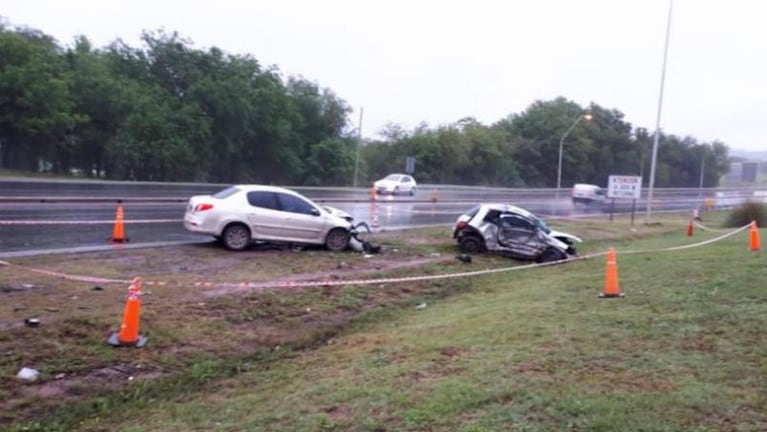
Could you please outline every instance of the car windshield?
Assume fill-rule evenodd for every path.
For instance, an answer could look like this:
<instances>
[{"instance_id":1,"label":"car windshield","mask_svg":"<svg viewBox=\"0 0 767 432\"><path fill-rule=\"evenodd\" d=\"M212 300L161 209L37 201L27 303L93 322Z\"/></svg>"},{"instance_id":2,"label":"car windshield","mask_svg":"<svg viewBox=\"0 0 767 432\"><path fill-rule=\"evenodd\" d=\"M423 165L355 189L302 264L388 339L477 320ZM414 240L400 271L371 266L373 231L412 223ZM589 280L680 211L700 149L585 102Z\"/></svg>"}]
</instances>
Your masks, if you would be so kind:
<instances>
[{"instance_id":1,"label":"car windshield","mask_svg":"<svg viewBox=\"0 0 767 432\"><path fill-rule=\"evenodd\" d=\"M388 176L383 180L394 181L399 181L401 177L400 175L393 174Z\"/></svg>"},{"instance_id":2,"label":"car windshield","mask_svg":"<svg viewBox=\"0 0 767 432\"><path fill-rule=\"evenodd\" d=\"M537 227L547 234L551 233L551 229L546 222L546 221L541 218L537 216L533 215L532 218Z\"/></svg>"}]
</instances>

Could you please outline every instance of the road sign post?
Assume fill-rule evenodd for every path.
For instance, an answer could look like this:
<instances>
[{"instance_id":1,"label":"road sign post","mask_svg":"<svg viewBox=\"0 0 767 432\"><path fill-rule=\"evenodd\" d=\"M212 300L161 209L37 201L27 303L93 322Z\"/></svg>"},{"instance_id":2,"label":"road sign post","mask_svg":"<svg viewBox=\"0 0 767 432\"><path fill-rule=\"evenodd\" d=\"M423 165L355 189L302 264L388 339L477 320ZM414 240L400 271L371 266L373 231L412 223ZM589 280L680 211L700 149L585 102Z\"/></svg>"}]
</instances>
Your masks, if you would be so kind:
<instances>
[{"instance_id":1,"label":"road sign post","mask_svg":"<svg viewBox=\"0 0 767 432\"><path fill-rule=\"evenodd\" d=\"M636 200L641 197L642 176L628 176L610 175L608 183L607 197L612 199L613 203L610 219L612 221L613 216L614 204L616 198L628 198L633 200L631 218L631 225L633 226L636 204Z\"/></svg>"},{"instance_id":2,"label":"road sign post","mask_svg":"<svg viewBox=\"0 0 767 432\"><path fill-rule=\"evenodd\" d=\"M415 165L415 157L409 156L407 158L406 156L405 167L405 171L406 173L411 175L414 173Z\"/></svg>"}]
</instances>

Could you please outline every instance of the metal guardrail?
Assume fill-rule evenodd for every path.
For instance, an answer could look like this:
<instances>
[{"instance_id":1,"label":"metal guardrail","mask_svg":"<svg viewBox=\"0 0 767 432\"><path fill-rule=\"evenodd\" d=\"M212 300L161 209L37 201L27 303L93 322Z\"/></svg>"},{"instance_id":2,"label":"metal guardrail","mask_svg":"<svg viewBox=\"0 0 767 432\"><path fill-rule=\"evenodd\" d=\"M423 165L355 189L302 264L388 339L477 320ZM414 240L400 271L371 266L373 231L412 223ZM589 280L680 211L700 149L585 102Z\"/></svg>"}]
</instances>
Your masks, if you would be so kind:
<instances>
[{"instance_id":1,"label":"metal guardrail","mask_svg":"<svg viewBox=\"0 0 767 432\"><path fill-rule=\"evenodd\" d=\"M0 203L186 203L191 195L215 193L228 185L199 183L172 183L88 180L49 180L18 178L0 178ZM550 199L556 195L556 188L507 188L479 186L420 184L416 200L410 197L391 200L378 199L382 203L430 203L436 201L444 202L473 203L481 201L514 201L533 198ZM767 187L754 186L735 188L654 188L654 199L688 198L696 197L701 200L711 198L726 201L739 201L753 198L759 201L767 201ZM368 188L286 186L305 195L317 203L362 203L370 201ZM639 202L646 201L648 190L644 188ZM569 187L559 191L567 193L563 197L569 196ZM451 199L444 195L457 195Z\"/></svg>"}]
</instances>

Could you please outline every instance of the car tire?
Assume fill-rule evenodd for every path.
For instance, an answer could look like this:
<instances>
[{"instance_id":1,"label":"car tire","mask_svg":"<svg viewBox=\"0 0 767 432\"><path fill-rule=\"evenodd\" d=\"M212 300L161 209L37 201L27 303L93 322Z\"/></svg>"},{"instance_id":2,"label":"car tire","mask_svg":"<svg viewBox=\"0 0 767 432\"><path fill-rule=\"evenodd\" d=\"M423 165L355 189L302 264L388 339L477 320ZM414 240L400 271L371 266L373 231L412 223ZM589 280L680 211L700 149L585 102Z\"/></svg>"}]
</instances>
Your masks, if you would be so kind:
<instances>
[{"instance_id":1,"label":"car tire","mask_svg":"<svg viewBox=\"0 0 767 432\"><path fill-rule=\"evenodd\" d=\"M472 234L461 237L459 241L459 249L464 253L478 253L484 251L484 243L482 239L478 236Z\"/></svg>"},{"instance_id":2,"label":"car tire","mask_svg":"<svg viewBox=\"0 0 767 432\"><path fill-rule=\"evenodd\" d=\"M342 251L347 249L351 238L351 234L347 230L340 228L336 228L329 232L326 238L325 245L328 250L336 252Z\"/></svg>"},{"instance_id":3,"label":"car tire","mask_svg":"<svg viewBox=\"0 0 767 432\"><path fill-rule=\"evenodd\" d=\"M416 192L416 188L414 187L412 188L411 189L409 193L410 196L414 196Z\"/></svg>"},{"instance_id":4,"label":"car tire","mask_svg":"<svg viewBox=\"0 0 767 432\"><path fill-rule=\"evenodd\" d=\"M247 226L240 223L234 223L227 226L222 233L221 238L220 236L222 242L227 249L234 251L241 251L247 248L251 242L251 233Z\"/></svg>"},{"instance_id":5,"label":"car tire","mask_svg":"<svg viewBox=\"0 0 767 432\"><path fill-rule=\"evenodd\" d=\"M552 262L562 260L566 258L565 253L553 247L550 247L543 251L543 252L539 257L537 261L543 263Z\"/></svg>"}]
</instances>

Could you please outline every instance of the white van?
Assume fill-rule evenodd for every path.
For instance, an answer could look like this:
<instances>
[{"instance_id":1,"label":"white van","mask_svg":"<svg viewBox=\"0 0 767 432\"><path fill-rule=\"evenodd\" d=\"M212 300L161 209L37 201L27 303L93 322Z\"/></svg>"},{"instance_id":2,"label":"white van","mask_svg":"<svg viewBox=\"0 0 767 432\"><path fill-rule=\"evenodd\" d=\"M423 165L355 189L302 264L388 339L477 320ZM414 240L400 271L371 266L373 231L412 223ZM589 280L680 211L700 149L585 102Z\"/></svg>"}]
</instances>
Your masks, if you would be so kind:
<instances>
[{"instance_id":1,"label":"white van","mask_svg":"<svg viewBox=\"0 0 767 432\"><path fill-rule=\"evenodd\" d=\"M581 203L588 204L604 202L606 195L606 191L598 186L590 184L575 184L572 190L572 200L574 204Z\"/></svg>"}]
</instances>

